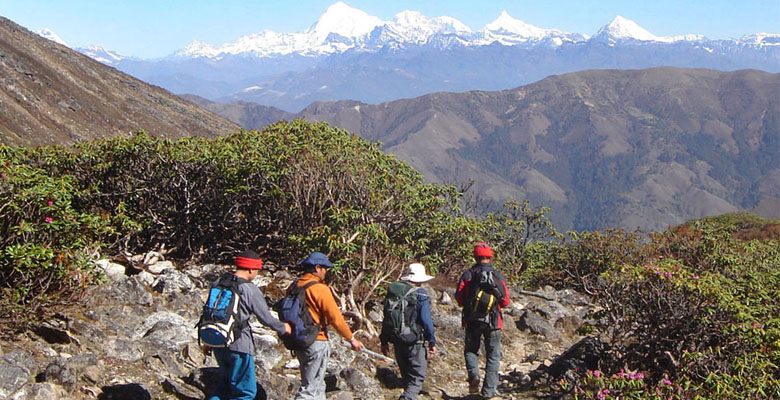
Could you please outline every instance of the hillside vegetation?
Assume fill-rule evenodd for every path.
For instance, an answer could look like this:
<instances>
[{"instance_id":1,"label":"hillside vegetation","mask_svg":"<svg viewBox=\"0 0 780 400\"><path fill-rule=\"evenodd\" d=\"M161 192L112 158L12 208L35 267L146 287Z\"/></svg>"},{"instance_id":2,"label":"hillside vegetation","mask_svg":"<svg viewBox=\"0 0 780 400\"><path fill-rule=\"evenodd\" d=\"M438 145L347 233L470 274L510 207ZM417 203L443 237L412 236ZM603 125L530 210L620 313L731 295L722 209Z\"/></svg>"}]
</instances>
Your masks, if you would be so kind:
<instances>
[{"instance_id":1,"label":"hillside vegetation","mask_svg":"<svg viewBox=\"0 0 780 400\"><path fill-rule=\"evenodd\" d=\"M780 150L780 74L751 70L725 72L701 69L654 68L638 70L589 70L550 77L522 87L498 91L443 92L378 104L364 104L352 101L314 103L295 116L309 120L324 121L382 143L384 150L410 163L431 182L475 182L474 189L498 206L508 199L522 198L554 208L549 217L564 229L589 230L617 227L627 229L662 230L695 218L750 209L763 199L780 198L780 169L776 160ZM209 108L225 116L224 109ZM771 218L780 217L776 208Z\"/></svg>"},{"instance_id":2,"label":"hillside vegetation","mask_svg":"<svg viewBox=\"0 0 780 400\"><path fill-rule=\"evenodd\" d=\"M228 262L237 249L256 248L272 268L286 268L312 249L327 253L336 265L334 285L347 311L366 316L366 303L382 293L385 281L396 278L405 262L420 260L442 275L457 276L468 264L472 242L483 240L495 245L498 266L513 283L528 288L547 285L589 293L601 308L581 330L606 344L593 370L573 370L552 382L531 381L535 388L517 388L580 398L780 398L780 269L780 221L767 221L748 214L731 214L697 220L648 236L617 230L570 232L564 239L546 219L550 209L516 201L487 216L469 217L460 210L461 194L453 187L424 183L421 175L404 163L380 150L378 145L326 124L299 121L275 123L261 132L243 131L217 139L189 138L175 141L155 139L141 131L131 138L102 139L69 147L0 148L0 311L6 336L35 319L56 311L56 305L71 303L88 285L99 284L101 276L94 262L98 257L156 250L183 261Z\"/></svg>"},{"instance_id":3,"label":"hillside vegetation","mask_svg":"<svg viewBox=\"0 0 780 400\"><path fill-rule=\"evenodd\" d=\"M239 126L178 97L161 88L144 82L103 64L67 47L44 38L0 16L0 130L0 143L13 146L63 145L111 136L130 136L135 129L144 128L150 135L174 139L190 136L214 137L237 131Z\"/></svg>"}]
</instances>

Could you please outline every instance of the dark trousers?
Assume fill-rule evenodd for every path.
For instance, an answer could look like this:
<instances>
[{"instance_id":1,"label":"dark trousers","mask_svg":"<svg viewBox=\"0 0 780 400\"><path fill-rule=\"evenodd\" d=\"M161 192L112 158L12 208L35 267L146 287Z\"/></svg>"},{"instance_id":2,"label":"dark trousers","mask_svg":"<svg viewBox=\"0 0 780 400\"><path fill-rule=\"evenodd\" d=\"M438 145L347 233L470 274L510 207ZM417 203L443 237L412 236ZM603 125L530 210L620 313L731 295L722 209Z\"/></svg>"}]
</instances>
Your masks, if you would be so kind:
<instances>
[{"instance_id":1,"label":"dark trousers","mask_svg":"<svg viewBox=\"0 0 780 400\"><path fill-rule=\"evenodd\" d=\"M403 393L399 399L408 400L416 400L421 390L427 371L427 353L424 342L420 341L412 344L394 343L394 350L396 361L401 372L403 384L405 389Z\"/></svg>"},{"instance_id":2,"label":"dark trousers","mask_svg":"<svg viewBox=\"0 0 780 400\"><path fill-rule=\"evenodd\" d=\"M479 377L479 351L481 342L484 342L486 360L485 373L481 395L484 397L490 397L496 394L498 383L498 372L501 355L501 330L497 329L492 329L486 325L475 324L477 325L466 325L465 335L464 354L469 381Z\"/></svg>"}]
</instances>

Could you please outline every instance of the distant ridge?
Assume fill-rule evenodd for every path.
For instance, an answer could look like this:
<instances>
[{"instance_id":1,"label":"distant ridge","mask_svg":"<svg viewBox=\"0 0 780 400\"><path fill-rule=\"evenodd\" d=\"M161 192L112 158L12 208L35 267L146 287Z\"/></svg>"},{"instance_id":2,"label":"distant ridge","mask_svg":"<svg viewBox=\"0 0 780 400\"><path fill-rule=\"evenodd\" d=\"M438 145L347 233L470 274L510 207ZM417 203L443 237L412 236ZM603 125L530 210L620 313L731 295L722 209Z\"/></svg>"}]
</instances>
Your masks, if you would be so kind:
<instances>
[{"instance_id":1,"label":"distant ridge","mask_svg":"<svg viewBox=\"0 0 780 400\"><path fill-rule=\"evenodd\" d=\"M32 146L52 144L66 144L103 137L124 136L142 128L154 136L174 139L189 136L215 137L241 129L238 125L222 117L207 111L160 88L146 83L98 62L73 50L37 35L5 18L0 17L0 115L0 143L16 146Z\"/></svg>"},{"instance_id":2,"label":"distant ridge","mask_svg":"<svg viewBox=\"0 0 780 400\"><path fill-rule=\"evenodd\" d=\"M582 230L611 227L661 229L703 216L750 209L758 204L763 216L776 215L780 190L780 75L752 70L725 72L701 69L655 68L643 70L594 70L555 76L515 89L497 91L443 92L378 104L367 104L354 101L318 102L289 117L325 121L384 144L383 149L410 163L431 181L455 183L474 180L476 192L485 200L530 199L536 204L554 207L553 217L559 227ZM206 107L227 116L231 108L247 110L247 103Z\"/></svg>"}]
</instances>

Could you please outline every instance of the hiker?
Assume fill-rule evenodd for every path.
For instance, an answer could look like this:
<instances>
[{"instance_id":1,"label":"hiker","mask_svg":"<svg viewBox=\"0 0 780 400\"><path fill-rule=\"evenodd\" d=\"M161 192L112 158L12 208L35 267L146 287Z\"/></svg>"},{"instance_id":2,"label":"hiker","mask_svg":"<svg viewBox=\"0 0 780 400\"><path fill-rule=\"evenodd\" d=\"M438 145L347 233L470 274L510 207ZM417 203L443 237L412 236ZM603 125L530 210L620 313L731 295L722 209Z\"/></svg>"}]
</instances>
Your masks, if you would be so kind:
<instances>
[{"instance_id":1,"label":"hiker","mask_svg":"<svg viewBox=\"0 0 780 400\"><path fill-rule=\"evenodd\" d=\"M303 268L304 272L297 281L297 287L302 287L313 281L319 283L309 286L305 291L306 302L314 324L321 326L315 341L305 349L295 350L296 356L300 363L301 385L296 394L295 400L324 400L326 387L325 380L326 367L330 356L330 346L328 340L327 326L331 325L337 333L350 342L352 350L361 351L364 345L354 337L339 308L329 286L324 283L328 267L332 269L333 265L323 253L313 252L297 264Z\"/></svg>"},{"instance_id":2,"label":"hiker","mask_svg":"<svg viewBox=\"0 0 780 400\"><path fill-rule=\"evenodd\" d=\"M498 374L501 352L501 338L502 320L501 309L510 303L508 288L506 281L502 274L492 267L493 250L485 243L477 243L473 249L474 265L463 273L456 290L456 299L459 305L463 307L462 323L465 328L464 353L470 394L479 393L482 399L489 399L496 395L498 383ZM480 393L479 352L481 339L485 340L484 344L486 361L484 383Z\"/></svg>"},{"instance_id":3,"label":"hiker","mask_svg":"<svg viewBox=\"0 0 780 400\"><path fill-rule=\"evenodd\" d=\"M407 267L407 272L400 281L391 283L385 301L385 319L380 336L382 354L387 356L389 352L389 343L393 343L395 358L401 372L404 390L398 400L416 400L426 376L428 355L433 356L436 350L434 328L431 316L431 307L427 292L420 285L434 278L426 273L424 266L418 263L412 263ZM412 307L406 314L404 310L388 301L392 298L396 302L403 301L406 296L414 296L410 301ZM393 318L392 309L397 309L401 312ZM427 340L428 350L424 347ZM408 322L409 329L405 331ZM396 320L395 324L389 320Z\"/></svg>"},{"instance_id":4,"label":"hiker","mask_svg":"<svg viewBox=\"0 0 780 400\"><path fill-rule=\"evenodd\" d=\"M235 257L235 271L224 275L214 282L210 287L215 288L224 279L234 281L237 285L240 300L237 317L240 333L235 334L235 340L225 348L203 346L206 353L212 352L219 366L220 376L214 393L208 400L248 399L255 399L257 392L257 386L255 373L254 344L251 329L248 322L253 313L262 324L276 331L278 335L289 334L291 327L287 324L282 322L272 316L265 300L265 296L252 281L258 274L262 266L262 260L257 253L247 250Z\"/></svg>"}]
</instances>

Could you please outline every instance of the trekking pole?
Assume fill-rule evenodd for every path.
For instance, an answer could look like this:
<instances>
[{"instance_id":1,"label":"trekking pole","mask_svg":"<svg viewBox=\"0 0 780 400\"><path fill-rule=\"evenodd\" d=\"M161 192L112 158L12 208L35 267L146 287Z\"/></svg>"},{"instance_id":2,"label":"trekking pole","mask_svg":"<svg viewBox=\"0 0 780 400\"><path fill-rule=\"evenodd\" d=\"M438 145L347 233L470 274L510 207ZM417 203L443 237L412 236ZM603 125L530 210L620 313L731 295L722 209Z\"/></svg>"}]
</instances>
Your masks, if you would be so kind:
<instances>
[{"instance_id":1,"label":"trekking pole","mask_svg":"<svg viewBox=\"0 0 780 400\"><path fill-rule=\"evenodd\" d=\"M371 357L387 362L391 364L395 363L395 360L382 354L372 351L364 347L360 351ZM350 343L345 342L347 345L351 347Z\"/></svg>"},{"instance_id":2,"label":"trekking pole","mask_svg":"<svg viewBox=\"0 0 780 400\"><path fill-rule=\"evenodd\" d=\"M387 357L382 354L369 350L364 347L361 351L361 352L365 353L370 356L387 362L391 364L396 363L394 362L396 361L389 357Z\"/></svg>"}]
</instances>

